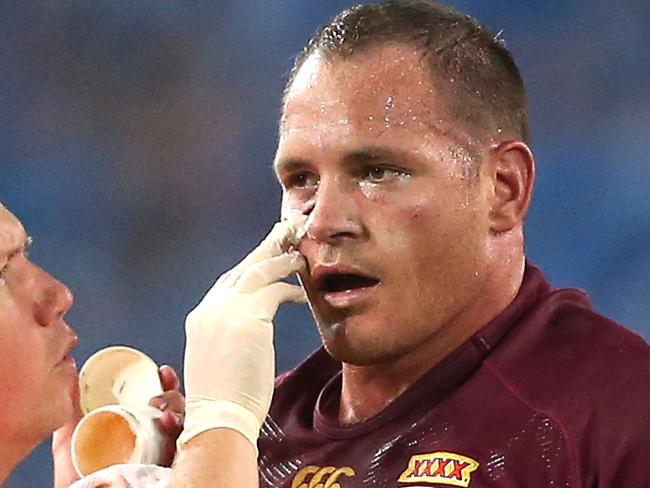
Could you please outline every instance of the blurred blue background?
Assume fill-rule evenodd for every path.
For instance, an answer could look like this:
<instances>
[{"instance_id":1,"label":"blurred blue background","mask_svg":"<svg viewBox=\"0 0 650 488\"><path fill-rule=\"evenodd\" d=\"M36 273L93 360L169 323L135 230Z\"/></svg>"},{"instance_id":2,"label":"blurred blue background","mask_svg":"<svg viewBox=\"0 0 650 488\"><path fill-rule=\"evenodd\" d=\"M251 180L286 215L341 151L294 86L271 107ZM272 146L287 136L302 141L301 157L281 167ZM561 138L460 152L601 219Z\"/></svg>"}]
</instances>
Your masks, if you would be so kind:
<instances>
[{"instance_id":1,"label":"blurred blue background","mask_svg":"<svg viewBox=\"0 0 650 488\"><path fill-rule=\"evenodd\" d=\"M282 88L292 59L316 28L351 2L305 0L273 1L203 1L175 0L27 2L4 0L0 20L0 200L22 219L35 240L32 257L73 289L77 300L68 320L82 338L75 355L80 365L93 351L110 344L130 344L181 370L184 318L212 282L258 242L278 216L280 192L271 171ZM650 199L647 155L650 150L650 1L554 1L456 0L452 4L471 13L502 34L520 66L529 91L538 181L527 229L528 256L545 270L555 284L588 289L597 308L650 339ZM277 321L279 370L293 366L319 343L306 306L284 307ZM4 485L9 488L50 486L49 444L42 445Z\"/></svg>"}]
</instances>

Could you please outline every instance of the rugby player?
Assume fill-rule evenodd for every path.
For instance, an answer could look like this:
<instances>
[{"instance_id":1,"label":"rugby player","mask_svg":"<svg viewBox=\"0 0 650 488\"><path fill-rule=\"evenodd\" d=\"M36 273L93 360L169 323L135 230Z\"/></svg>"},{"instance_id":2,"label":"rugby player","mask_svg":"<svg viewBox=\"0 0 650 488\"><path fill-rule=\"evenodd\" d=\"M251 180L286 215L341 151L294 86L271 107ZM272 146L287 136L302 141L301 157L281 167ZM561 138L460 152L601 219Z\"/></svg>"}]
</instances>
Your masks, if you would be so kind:
<instances>
[{"instance_id":1,"label":"rugby player","mask_svg":"<svg viewBox=\"0 0 650 488\"><path fill-rule=\"evenodd\" d=\"M502 41L470 16L433 2L385 2L346 9L316 33L296 60L285 92L275 167L283 192L282 208L309 216L310 226L298 249L306 262L299 272L324 345L295 369L278 378L273 401L259 440L260 487L273 488L328 486L351 487L491 486L650 487L650 471L645 463L650 453L650 349L643 339L595 311L584 291L554 288L524 253L524 223L535 181L535 162L531 152L525 91L518 69ZM180 445L188 487L193 475L206 482L219 471L219 463L210 463L210 429ZM243 325L259 321L260 308L248 306L238 311L237 320ZM283 260L284 269L260 275L278 278L292 270L281 245L272 256ZM266 303L262 314L267 321L274 306ZM192 445L193 455L182 454Z\"/></svg>"}]
</instances>

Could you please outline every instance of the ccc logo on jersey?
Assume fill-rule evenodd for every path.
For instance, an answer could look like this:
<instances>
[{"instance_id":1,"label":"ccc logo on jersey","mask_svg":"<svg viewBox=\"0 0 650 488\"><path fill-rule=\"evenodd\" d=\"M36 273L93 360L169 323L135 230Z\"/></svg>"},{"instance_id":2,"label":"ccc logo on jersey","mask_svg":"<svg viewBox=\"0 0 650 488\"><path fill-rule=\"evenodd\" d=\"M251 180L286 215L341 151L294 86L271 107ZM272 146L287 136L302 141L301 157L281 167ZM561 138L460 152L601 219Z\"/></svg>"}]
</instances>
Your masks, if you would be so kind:
<instances>
[{"instance_id":1,"label":"ccc logo on jersey","mask_svg":"<svg viewBox=\"0 0 650 488\"><path fill-rule=\"evenodd\" d=\"M333 466L322 467L310 465L302 469L297 473L292 482L291 488L342 488L338 481L340 477L354 477L355 471L350 467L342 467L338 468Z\"/></svg>"}]
</instances>

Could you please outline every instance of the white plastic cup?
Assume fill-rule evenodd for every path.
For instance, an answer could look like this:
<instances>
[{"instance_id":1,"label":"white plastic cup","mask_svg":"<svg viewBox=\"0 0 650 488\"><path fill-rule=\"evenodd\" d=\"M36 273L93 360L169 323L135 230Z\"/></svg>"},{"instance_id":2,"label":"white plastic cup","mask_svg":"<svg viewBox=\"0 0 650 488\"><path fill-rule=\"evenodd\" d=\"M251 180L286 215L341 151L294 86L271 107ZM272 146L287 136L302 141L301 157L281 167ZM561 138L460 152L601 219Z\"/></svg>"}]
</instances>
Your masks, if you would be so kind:
<instances>
[{"instance_id":1,"label":"white plastic cup","mask_svg":"<svg viewBox=\"0 0 650 488\"><path fill-rule=\"evenodd\" d=\"M118 404L124 406L147 406L149 399L162 393L162 388L159 377L157 364L146 354L136 349L124 346L110 346L96 352L88 358L82 367L79 374L80 398L82 412L86 414L96 409L107 405Z\"/></svg>"},{"instance_id":2,"label":"white plastic cup","mask_svg":"<svg viewBox=\"0 0 650 488\"><path fill-rule=\"evenodd\" d=\"M159 464L164 454L164 439L156 425L156 420L160 418L162 411L152 407L126 407L118 405L109 405L94 410L83 417L76 427L71 440L72 456L73 465L81 477L115 464Z\"/></svg>"},{"instance_id":3,"label":"white plastic cup","mask_svg":"<svg viewBox=\"0 0 650 488\"><path fill-rule=\"evenodd\" d=\"M124 346L111 346L95 352L84 364L79 376L81 410L85 414L74 430L71 441L71 453L74 466L81 477L112 465L122 463L157 464L162 461L164 439L156 426L156 421L162 414L161 410L148 406L149 399L163 393L156 364L149 356L138 350Z\"/></svg>"}]
</instances>

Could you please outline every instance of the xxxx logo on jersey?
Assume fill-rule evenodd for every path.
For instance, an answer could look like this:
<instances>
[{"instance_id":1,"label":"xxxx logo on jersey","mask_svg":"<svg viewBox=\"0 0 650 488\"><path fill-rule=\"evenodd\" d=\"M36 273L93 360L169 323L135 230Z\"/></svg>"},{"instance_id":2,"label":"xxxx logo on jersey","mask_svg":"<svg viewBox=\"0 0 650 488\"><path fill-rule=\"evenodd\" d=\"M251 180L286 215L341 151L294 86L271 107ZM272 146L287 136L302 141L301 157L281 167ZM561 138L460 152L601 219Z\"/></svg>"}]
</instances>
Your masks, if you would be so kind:
<instances>
[{"instance_id":1,"label":"xxxx logo on jersey","mask_svg":"<svg viewBox=\"0 0 650 488\"><path fill-rule=\"evenodd\" d=\"M355 471L350 467L338 467L330 466L322 467L310 465L302 469L297 473L292 482L291 488L342 488L338 481L340 477L351 477L355 475Z\"/></svg>"},{"instance_id":2,"label":"xxxx logo on jersey","mask_svg":"<svg viewBox=\"0 0 650 488\"><path fill-rule=\"evenodd\" d=\"M410 459L408 465L401 475L398 481L402 483L418 483L423 482L443 484L462 487L468 487L471 481L471 474L478 468L479 463L468 457L448 452L436 452L432 453L413 455Z\"/></svg>"}]
</instances>

